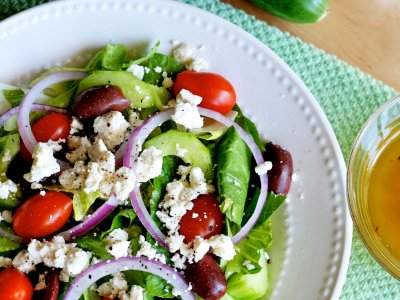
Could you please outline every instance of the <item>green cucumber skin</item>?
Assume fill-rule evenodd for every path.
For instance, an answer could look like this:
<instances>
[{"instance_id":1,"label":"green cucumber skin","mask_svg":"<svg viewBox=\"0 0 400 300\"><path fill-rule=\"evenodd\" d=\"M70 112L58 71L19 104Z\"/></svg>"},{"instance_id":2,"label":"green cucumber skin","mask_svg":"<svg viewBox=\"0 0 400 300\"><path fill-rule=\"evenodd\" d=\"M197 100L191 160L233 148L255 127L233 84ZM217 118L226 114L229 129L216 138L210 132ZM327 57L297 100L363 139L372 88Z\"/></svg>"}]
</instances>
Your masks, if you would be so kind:
<instances>
[{"instance_id":1,"label":"green cucumber skin","mask_svg":"<svg viewBox=\"0 0 400 300\"><path fill-rule=\"evenodd\" d=\"M288 21L299 23L314 23L318 21L326 15L328 8L329 0L249 0L264 10L278 17Z\"/></svg>"}]
</instances>

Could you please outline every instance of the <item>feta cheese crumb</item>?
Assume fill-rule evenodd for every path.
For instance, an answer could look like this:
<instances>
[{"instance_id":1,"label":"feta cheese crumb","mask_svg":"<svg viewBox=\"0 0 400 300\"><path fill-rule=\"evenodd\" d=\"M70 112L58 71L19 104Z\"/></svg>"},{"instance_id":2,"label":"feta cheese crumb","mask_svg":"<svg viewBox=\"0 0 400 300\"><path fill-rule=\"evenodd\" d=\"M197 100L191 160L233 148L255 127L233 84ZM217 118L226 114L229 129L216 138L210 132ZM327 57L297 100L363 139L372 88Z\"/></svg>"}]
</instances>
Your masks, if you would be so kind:
<instances>
[{"instance_id":1,"label":"feta cheese crumb","mask_svg":"<svg viewBox=\"0 0 400 300\"><path fill-rule=\"evenodd\" d=\"M113 189L112 191L116 197L116 198L122 202L126 200L128 197L130 192L134 189L136 182L136 177L134 171L130 169L125 167L121 167L115 172L113 182Z\"/></svg>"},{"instance_id":2,"label":"feta cheese crumb","mask_svg":"<svg viewBox=\"0 0 400 300\"><path fill-rule=\"evenodd\" d=\"M139 238L139 243L141 246L141 248L137 251L136 256L143 256L153 260L159 261L163 263L166 263L166 259L164 254L158 253L157 254L157 250L154 248L153 248L151 244L145 240L144 236L141 235Z\"/></svg>"},{"instance_id":3,"label":"feta cheese crumb","mask_svg":"<svg viewBox=\"0 0 400 300\"><path fill-rule=\"evenodd\" d=\"M156 66L154 69L154 72L159 73L163 72L162 71L162 68L160 66Z\"/></svg>"},{"instance_id":4,"label":"feta cheese crumb","mask_svg":"<svg viewBox=\"0 0 400 300\"><path fill-rule=\"evenodd\" d=\"M105 144L109 150L114 150L116 146L122 143L124 139L128 129L130 128L130 125L125 119L121 112L117 111L111 111L96 118L93 125L94 131L99 139L102 139Z\"/></svg>"},{"instance_id":5,"label":"feta cheese crumb","mask_svg":"<svg viewBox=\"0 0 400 300\"><path fill-rule=\"evenodd\" d=\"M125 294L128 289L128 284L123 273L116 273L109 281L102 284L97 288L97 291L101 297L107 297L116 298L120 296L120 294Z\"/></svg>"},{"instance_id":6,"label":"feta cheese crumb","mask_svg":"<svg viewBox=\"0 0 400 300\"><path fill-rule=\"evenodd\" d=\"M252 261L246 260L243 262L243 266L245 267L250 271L255 269L255 266L250 262Z\"/></svg>"},{"instance_id":7,"label":"feta cheese crumb","mask_svg":"<svg viewBox=\"0 0 400 300\"><path fill-rule=\"evenodd\" d=\"M72 120L70 124L70 129L69 134L71 135L75 135L73 134L80 132L78 131L83 130L83 125L79 120L79 119L74 116L72 116Z\"/></svg>"},{"instance_id":8,"label":"feta cheese crumb","mask_svg":"<svg viewBox=\"0 0 400 300\"><path fill-rule=\"evenodd\" d=\"M130 255L131 251L130 246L130 242L128 239L128 234L125 230L118 228L116 229L115 229L111 232L105 237L105 241L107 242L106 247L107 252L114 256L116 258L124 257Z\"/></svg>"},{"instance_id":9,"label":"feta cheese crumb","mask_svg":"<svg viewBox=\"0 0 400 300\"><path fill-rule=\"evenodd\" d=\"M203 99L199 96L193 94L183 88L177 96L176 99L175 113L171 117L176 123L182 125L187 129L194 129L203 127L204 121L202 117L201 117L199 112L197 106L201 101Z\"/></svg>"},{"instance_id":10,"label":"feta cheese crumb","mask_svg":"<svg viewBox=\"0 0 400 300\"><path fill-rule=\"evenodd\" d=\"M224 260L228 261L233 259L236 253L235 252L234 246L231 239L227 236L222 234L211 237L211 238L208 239L212 252L217 256L221 257Z\"/></svg>"},{"instance_id":11,"label":"feta cheese crumb","mask_svg":"<svg viewBox=\"0 0 400 300\"><path fill-rule=\"evenodd\" d=\"M12 211L8 210L3 210L1 213L1 218L6 222L11 224L13 222L13 218Z\"/></svg>"},{"instance_id":12,"label":"feta cheese crumb","mask_svg":"<svg viewBox=\"0 0 400 300\"><path fill-rule=\"evenodd\" d=\"M60 171L60 167L55 157L54 156L54 152L59 151L63 148L56 142L50 140L46 143L39 142L35 148L33 154L33 162L30 173L26 173L23 178L29 182L40 182L41 180L59 172Z\"/></svg>"},{"instance_id":13,"label":"feta cheese crumb","mask_svg":"<svg viewBox=\"0 0 400 300\"><path fill-rule=\"evenodd\" d=\"M46 191L45 190L41 190L39 194L42 196L45 196L46 195Z\"/></svg>"},{"instance_id":14,"label":"feta cheese crumb","mask_svg":"<svg viewBox=\"0 0 400 300\"><path fill-rule=\"evenodd\" d=\"M84 161L87 159L87 155L88 151L92 145L86 136L82 137L76 136L72 136L68 137L68 147L73 151L71 151L66 154L66 158L72 163L74 163L78 161Z\"/></svg>"},{"instance_id":15,"label":"feta cheese crumb","mask_svg":"<svg viewBox=\"0 0 400 300\"><path fill-rule=\"evenodd\" d=\"M193 213L192 216L192 218L196 218L200 215L197 213Z\"/></svg>"},{"instance_id":16,"label":"feta cheese crumb","mask_svg":"<svg viewBox=\"0 0 400 300\"><path fill-rule=\"evenodd\" d=\"M143 122L144 121L140 119L140 114L133 110L130 110L129 113L129 117L128 117L130 125L133 127L136 127L140 126Z\"/></svg>"},{"instance_id":17,"label":"feta cheese crumb","mask_svg":"<svg viewBox=\"0 0 400 300\"><path fill-rule=\"evenodd\" d=\"M32 240L28 245L27 249L21 250L13 260L13 266L22 272L27 273L35 270L37 264L44 263L47 267L54 268L62 268L60 279L62 278L66 279L70 276L74 276L78 274L88 267L92 254L76 247L76 243L65 243L64 237L56 236L50 241L41 242L35 239Z\"/></svg>"},{"instance_id":18,"label":"feta cheese crumb","mask_svg":"<svg viewBox=\"0 0 400 300\"><path fill-rule=\"evenodd\" d=\"M10 193L15 193L18 191L18 187L12 180L8 179L6 181L2 182L0 180L0 199L7 199Z\"/></svg>"},{"instance_id":19,"label":"feta cheese crumb","mask_svg":"<svg viewBox=\"0 0 400 300\"><path fill-rule=\"evenodd\" d=\"M145 73L145 68L142 66L136 65L138 64L134 64L130 66L129 66L127 70L127 71L131 73L136 77L142 81Z\"/></svg>"},{"instance_id":20,"label":"feta cheese crumb","mask_svg":"<svg viewBox=\"0 0 400 300\"><path fill-rule=\"evenodd\" d=\"M158 176L162 173L163 158L161 154L162 152L153 146L151 146L148 148L143 150L143 151L139 157L137 162L135 171L138 183L144 182L148 182L147 181Z\"/></svg>"},{"instance_id":21,"label":"feta cheese crumb","mask_svg":"<svg viewBox=\"0 0 400 300\"><path fill-rule=\"evenodd\" d=\"M183 43L173 50L172 54L175 59L179 62L185 65L186 68L190 70L199 71L203 70L208 68L209 66L208 62L202 58L197 57L194 52L195 52L196 48L187 44Z\"/></svg>"},{"instance_id":22,"label":"feta cheese crumb","mask_svg":"<svg viewBox=\"0 0 400 300\"><path fill-rule=\"evenodd\" d=\"M183 148L180 147L179 143L177 143L176 146L177 156L181 157L181 158L185 156L185 155L188 151L187 149Z\"/></svg>"},{"instance_id":23,"label":"feta cheese crumb","mask_svg":"<svg viewBox=\"0 0 400 300\"><path fill-rule=\"evenodd\" d=\"M8 269L13 267L12 262L12 260L10 258L6 257L0 256L0 268L4 268Z\"/></svg>"},{"instance_id":24,"label":"feta cheese crumb","mask_svg":"<svg viewBox=\"0 0 400 300\"><path fill-rule=\"evenodd\" d=\"M255 172L259 175L263 175L267 173L268 171L272 169L272 162L268 161L265 161L265 162L261 164L256 166L255 168Z\"/></svg>"}]
</instances>

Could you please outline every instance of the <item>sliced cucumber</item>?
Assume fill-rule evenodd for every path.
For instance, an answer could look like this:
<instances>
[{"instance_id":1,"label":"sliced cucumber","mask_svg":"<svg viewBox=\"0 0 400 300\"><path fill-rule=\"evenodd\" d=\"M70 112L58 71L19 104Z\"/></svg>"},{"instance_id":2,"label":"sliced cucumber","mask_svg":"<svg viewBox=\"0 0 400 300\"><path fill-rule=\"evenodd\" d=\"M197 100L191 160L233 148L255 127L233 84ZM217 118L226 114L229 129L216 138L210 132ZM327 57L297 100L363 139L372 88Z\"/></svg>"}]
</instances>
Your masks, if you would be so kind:
<instances>
[{"instance_id":1,"label":"sliced cucumber","mask_svg":"<svg viewBox=\"0 0 400 300\"><path fill-rule=\"evenodd\" d=\"M179 156L184 162L193 165L191 166L201 168L207 180L211 180L213 176L213 169L212 156L209 149L194 135L190 133L172 129L151 139L144 144L144 149L153 146L161 151L162 151L162 157L170 155ZM178 152L178 147L187 150L182 156L177 154L183 154Z\"/></svg>"},{"instance_id":2,"label":"sliced cucumber","mask_svg":"<svg viewBox=\"0 0 400 300\"><path fill-rule=\"evenodd\" d=\"M169 92L165 88L146 83L140 80L127 71L94 71L92 74L80 81L77 92L78 94L92 87L110 84L118 86L122 91L126 98L132 103L134 107L141 108L146 108L155 106L160 109L168 103L168 101L171 97Z\"/></svg>"},{"instance_id":3,"label":"sliced cucumber","mask_svg":"<svg viewBox=\"0 0 400 300\"><path fill-rule=\"evenodd\" d=\"M314 23L320 20L327 14L328 10L328 0L250 0L255 4L264 10L278 17L292 22L301 23Z\"/></svg>"}]
</instances>

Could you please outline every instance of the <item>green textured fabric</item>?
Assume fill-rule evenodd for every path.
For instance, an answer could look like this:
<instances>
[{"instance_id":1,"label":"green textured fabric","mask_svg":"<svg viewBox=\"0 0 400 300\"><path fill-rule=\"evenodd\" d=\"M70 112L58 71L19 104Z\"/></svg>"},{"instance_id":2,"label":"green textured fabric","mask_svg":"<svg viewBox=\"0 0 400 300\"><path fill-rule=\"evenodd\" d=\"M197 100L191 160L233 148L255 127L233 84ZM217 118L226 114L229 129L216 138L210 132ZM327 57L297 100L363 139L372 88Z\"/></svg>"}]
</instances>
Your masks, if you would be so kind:
<instances>
[{"instance_id":1,"label":"green textured fabric","mask_svg":"<svg viewBox=\"0 0 400 300\"><path fill-rule=\"evenodd\" d=\"M302 79L317 99L325 112L337 136L346 161L348 160L352 144L362 125L373 111L397 93L389 87L330 55L265 23L243 12L228 5L215 0L180 0L183 2L188 3L216 14L239 26L266 44L282 58ZM340 300L388 299L400 299L400 283L389 275L376 263L363 245L356 232L354 233L351 260L344 288ZM47 2L46 0L0 0L0 19L26 8L40 3Z\"/></svg>"}]
</instances>

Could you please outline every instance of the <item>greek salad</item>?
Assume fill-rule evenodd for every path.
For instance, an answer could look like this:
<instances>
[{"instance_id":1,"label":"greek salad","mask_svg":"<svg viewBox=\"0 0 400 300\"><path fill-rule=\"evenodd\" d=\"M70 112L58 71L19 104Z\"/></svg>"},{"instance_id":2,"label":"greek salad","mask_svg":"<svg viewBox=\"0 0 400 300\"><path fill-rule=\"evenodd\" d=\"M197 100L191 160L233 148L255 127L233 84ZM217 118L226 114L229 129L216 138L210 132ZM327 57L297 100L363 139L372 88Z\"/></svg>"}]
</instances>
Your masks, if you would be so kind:
<instances>
[{"instance_id":1,"label":"greek salad","mask_svg":"<svg viewBox=\"0 0 400 300\"><path fill-rule=\"evenodd\" d=\"M212 73L208 62L199 56L199 48L183 44L177 45L170 55L158 53L159 42L146 55L138 56L123 45L108 45L95 54L84 68L53 68L42 73L27 86L21 87L0 84L0 265L0 299L64 299L68 300L149 299L257 299L269 294L269 249L272 239L270 216L285 199L290 187L293 165L290 153L271 141L262 141L256 127L242 112L236 102L235 88L223 75Z\"/></svg>"}]
</instances>

